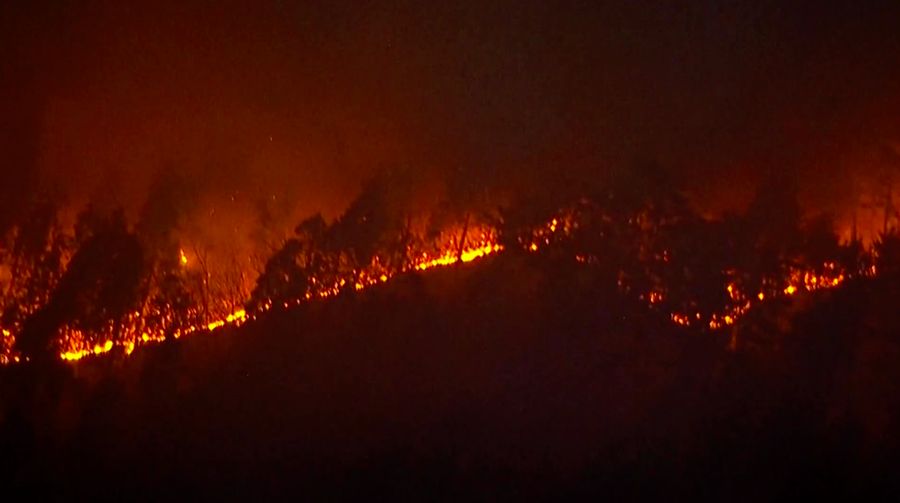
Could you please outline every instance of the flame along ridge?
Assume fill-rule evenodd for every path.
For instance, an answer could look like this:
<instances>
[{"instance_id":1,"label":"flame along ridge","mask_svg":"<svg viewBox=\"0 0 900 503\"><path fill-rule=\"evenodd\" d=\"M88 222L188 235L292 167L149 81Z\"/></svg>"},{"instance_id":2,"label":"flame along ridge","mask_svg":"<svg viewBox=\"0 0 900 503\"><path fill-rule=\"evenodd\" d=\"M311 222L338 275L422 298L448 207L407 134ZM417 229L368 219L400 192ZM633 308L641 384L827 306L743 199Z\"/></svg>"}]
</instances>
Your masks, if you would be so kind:
<instances>
[{"instance_id":1,"label":"flame along ridge","mask_svg":"<svg viewBox=\"0 0 900 503\"><path fill-rule=\"evenodd\" d=\"M742 291L735 282L729 282L725 288L732 305L723 312L704 316L697 312L669 312L668 316L671 322L679 326L707 328L717 330L733 325L756 304L775 297L789 297L799 293L837 287L845 281L847 273L830 261L820 268L821 272L797 269L791 270L786 280L786 286L771 285L763 291L752 293ZM125 355L130 355L140 346L161 342L167 338L163 329L149 327L139 312L133 312L126 318L124 330L119 326L120 337L113 338L116 328L111 324L99 333L87 334L75 329L63 329L59 357L65 361L74 362L90 356L104 355L120 347ZM426 270L453 265L459 262L469 263L500 252L504 249L493 232L485 232L471 245L460 251L451 243L437 257L424 254L399 273ZM279 308L289 308L309 301L332 297L347 289L350 283L356 292L388 281L395 275L374 263L354 280L342 278L329 285L319 285L314 292L307 293L304 297L285 302ZM518 243L526 252L535 253L542 251L563 237L570 236L578 227L577 220L568 215L559 215L533 231L530 240ZM245 308L238 308L213 321L191 325L175 331L170 335L176 339L198 333L211 333L228 326L237 327L275 307L270 302L261 306L257 313L249 313ZM654 310L665 303L666 291L653 290L638 294L638 298ZM581 254L574 256L577 262L586 264L596 261L596 257ZM0 363L15 363L21 358L16 355L0 355ZM3 328L2 335L7 338L15 337L12 332ZM183 266L187 259L181 250L179 257ZM867 275L875 275L874 267ZM620 281L619 288L627 289Z\"/></svg>"}]
</instances>

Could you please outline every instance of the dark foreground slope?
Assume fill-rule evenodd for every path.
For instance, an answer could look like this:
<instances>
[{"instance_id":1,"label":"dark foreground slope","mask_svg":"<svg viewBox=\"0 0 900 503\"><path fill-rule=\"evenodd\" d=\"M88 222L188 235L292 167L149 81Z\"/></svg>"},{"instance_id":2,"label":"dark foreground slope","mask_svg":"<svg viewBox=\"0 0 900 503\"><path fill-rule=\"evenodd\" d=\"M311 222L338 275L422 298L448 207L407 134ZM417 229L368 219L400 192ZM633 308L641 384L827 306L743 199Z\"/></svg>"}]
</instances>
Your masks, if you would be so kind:
<instances>
[{"instance_id":1,"label":"dark foreground slope","mask_svg":"<svg viewBox=\"0 0 900 503\"><path fill-rule=\"evenodd\" d=\"M391 497L398 499L510 499L639 496L661 499L676 496L746 500L809 493L852 496L889 490L895 472L900 413L900 331L897 281L852 283L838 291L758 311L737 331L737 353L727 349L732 334L699 334L675 327L664 318L620 297L604 278L573 265L507 255L477 265L403 277L383 287L272 315L234 331L201 336L139 351L127 359L103 358L53 369L7 368L2 371L2 472L4 492L15 488L63 497L78 491L114 499L202 496L248 497L287 494L328 499Z\"/></svg>"}]
</instances>

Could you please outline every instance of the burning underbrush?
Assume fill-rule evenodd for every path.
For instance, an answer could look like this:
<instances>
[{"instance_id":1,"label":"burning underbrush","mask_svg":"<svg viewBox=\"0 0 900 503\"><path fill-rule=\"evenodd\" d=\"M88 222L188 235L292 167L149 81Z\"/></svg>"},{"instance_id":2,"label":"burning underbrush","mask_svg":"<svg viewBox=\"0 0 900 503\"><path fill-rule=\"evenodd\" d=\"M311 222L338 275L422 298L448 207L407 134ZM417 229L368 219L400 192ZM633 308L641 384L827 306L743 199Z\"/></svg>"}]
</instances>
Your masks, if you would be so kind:
<instances>
[{"instance_id":1,"label":"burning underbrush","mask_svg":"<svg viewBox=\"0 0 900 503\"><path fill-rule=\"evenodd\" d=\"M252 284L246 270L215 275L202 249L188 249L171 227L159 232L144 224L129 225L121 213L103 214L87 208L79 217L72 234L61 230L53 203L38 203L8 236L2 257L4 266L1 361L5 363L54 356L68 361L106 353L129 355L140 346L243 323L268 312L359 291L404 274L415 274L500 253L521 253L569 261L584 270L602 273L621 295L638 300L676 324L701 332L718 332L734 325L756 305L840 285L850 279L870 277L896 260L896 236L888 233L869 250L856 241L841 244L826 221L790 218L791 194L775 199L769 194L745 215L713 220L697 216L680 193L662 184L637 192L628 184L614 184L574 198L523 198L497 207L487 198L468 198L465 205L449 199L424 210L407 203L411 199L398 180L388 175L373 180L344 214L331 223L318 215L305 219L260 267Z\"/></svg>"}]
</instances>

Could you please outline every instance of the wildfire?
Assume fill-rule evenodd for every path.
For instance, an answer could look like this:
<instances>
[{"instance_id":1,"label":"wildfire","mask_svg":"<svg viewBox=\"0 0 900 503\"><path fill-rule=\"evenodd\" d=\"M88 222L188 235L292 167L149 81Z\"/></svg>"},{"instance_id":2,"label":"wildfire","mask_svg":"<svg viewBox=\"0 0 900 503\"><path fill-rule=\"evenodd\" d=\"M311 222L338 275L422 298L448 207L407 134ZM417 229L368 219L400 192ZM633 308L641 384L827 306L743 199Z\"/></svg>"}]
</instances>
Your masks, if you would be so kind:
<instances>
[{"instance_id":1,"label":"wildfire","mask_svg":"<svg viewBox=\"0 0 900 503\"><path fill-rule=\"evenodd\" d=\"M827 262L819 268L818 272L812 270L798 269L791 270L786 279L785 286L779 290L773 289L758 292L754 295L746 293L734 282L729 282L725 287L725 291L731 304L722 312L710 314L704 323L704 317L699 313L689 314L674 312L669 315L670 319L677 325L689 327L699 323L703 326L707 326L711 330L717 330L733 325L758 302L777 297L779 293L789 297L796 295L802 292L810 292L837 287L846 280L846 275L834 262ZM657 307L665 300L665 296L657 291L650 291L647 295L641 294L639 298L646 301L650 307ZM626 285L619 283L620 288L627 292ZM734 270L729 273L734 274Z\"/></svg>"},{"instance_id":2,"label":"wildfire","mask_svg":"<svg viewBox=\"0 0 900 503\"><path fill-rule=\"evenodd\" d=\"M390 269L376 257L363 270L350 272L339 278L310 278L310 289L298 297L278 302L263 302L252 314L244 309L227 310L227 306L221 306L220 315L174 329L165 327L175 325L170 315L154 311L134 312L118 323L111 322L101 330L89 333L73 328L64 328L60 338L60 358L66 361L76 361L86 357L107 354L119 347L124 355L131 355L137 347L197 333L213 332L227 326L239 326L276 306L285 309L311 301L335 296L344 291L360 291L372 286L388 282L397 274L412 271L421 271L463 263L469 263L501 252L505 248L498 242L495 229L484 227L467 240L467 245L461 249L454 238L447 240L436 253L423 252L400 269ZM789 296L838 286L846 280L846 273L830 261L815 270L791 269L778 287L779 280L774 278L759 292L744 292L736 281L728 282L724 288L731 305L724 311L705 316L698 312L669 312L668 317L674 324L687 327L698 326L716 330L733 325L758 302L784 295ZM534 253L571 236L578 227L578 219L571 214L561 213L533 231L529 239L518 241L524 250ZM637 296L652 309L665 311L669 298L666 289L654 288ZM4 328L0 331L6 348L12 348L16 331ZM581 264L595 263L599 257L577 253L574 258ZM18 355L0 353L0 364L19 361ZM178 258L181 267L188 266L188 258L183 249L179 249ZM657 258L667 264L670 260L670 252L664 250ZM626 295L631 289L621 278L617 284ZM198 320L205 318L199 313L193 313ZM162 321L150 322L161 317Z\"/></svg>"},{"instance_id":3,"label":"wildfire","mask_svg":"<svg viewBox=\"0 0 900 503\"><path fill-rule=\"evenodd\" d=\"M415 265L416 270L422 271L436 267L447 266L460 262L467 263L484 257L502 250L502 246L496 243L485 243L473 248L466 250L461 254L457 254L451 250L436 258L430 259L423 257L423 260Z\"/></svg>"},{"instance_id":4,"label":"wildfire","mask_svg":"<svg viewBox=\"0 0 900 503\"><path fill-rule=\"evenodd\" d=\"M90 344L88 335L78 330L71 330L64 334L65 348L60 354L61 359L68 361L76 361L88 356L99 355L110 352L116 347L121 347L126 355L133 353L137 346L164 341L166 337L163 331L141 331L142 323L136 312L129 320L129 324L122 328L120 336L116 343L111 336L101 343ZM240 326L250 318L244 309L240 309L220 319L203 325L191 326L175 332L172 337L177 338L201 332L212 332L227 325L234 326Z\"/></svg>"},{"instance_id":5,"label":"wildfire","mask_svg":"<svg viewBox=\"0 0 900 503\"><path fill-rule=\"evenodd\" d=\"M112 351L115 347L120 347L125 355L130 355L138 346L165 341L166 336L163 330L145 326L145 319L138 313L132 313L116 337L114 327L109 327L104 341L91 344L88 340L97 339L96 335L91 337L79 330L67 330L62 337L64 349L59 354L61 359L72 362L91 356L101 355ZM490 235L484 234L471 246L464 249L460 252L450 246L437 257L423 256L409 269L420 271L462 263L468 263L501 251L503 247L494 241ZM227 326L239 326L253 318L245 309L239 309L220 318L201 325L191 326L174 332L173 337L177 338L202 332L212 332ZM349 282L345 279L340 279L334 285L320 288L316 294L308 294L303 298L281 304L284 309L316 298L320 299L337 295ZM355 290L359 291L374 285L388 282L393 277L386 272L377 273L365 271L353 285ZM182 265L186 265L187 257L180 250L180 260ZM377 262L372 265L371 270L381 270ZM260 311L268 311L273 306L269 303ZM4 336L11 335L8 331L4 331Z\"/></svg>"}]
</instances>

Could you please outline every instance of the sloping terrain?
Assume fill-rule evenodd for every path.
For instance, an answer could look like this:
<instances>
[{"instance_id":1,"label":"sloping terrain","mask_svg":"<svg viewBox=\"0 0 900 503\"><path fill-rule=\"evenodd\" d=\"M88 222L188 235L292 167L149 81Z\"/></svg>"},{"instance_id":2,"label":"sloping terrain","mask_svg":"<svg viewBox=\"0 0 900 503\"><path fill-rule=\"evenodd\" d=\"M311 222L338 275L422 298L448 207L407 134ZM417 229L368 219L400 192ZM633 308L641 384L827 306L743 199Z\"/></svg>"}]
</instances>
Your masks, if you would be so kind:
<instances>
[{"instance_id":1,"label":"sloping terrain","mask_svg":"<svg viewBox=\"0 0 900 503\"><path fill-rule=\"evenodd\" d=\"M238 329L187 338L138 351L127 359L96 358L52 369L19 366L3 369L2 472L8 487L57 494L84 492L111 498L296 495L334 499L375 497L458 499L474 495L486 500L579 496L674 496L740 499L794 495L811 489L848 495L885 489L892 479L900 413L900 348L896 281L886 279L849 284L837 290L759 309L732 333L699 334L672 324L665 316L618 295L613 282L574 263L558 263L541 257L505 254L480 263L403 276L385 285L269 315Z\"/></svg>"}]
</instances>

